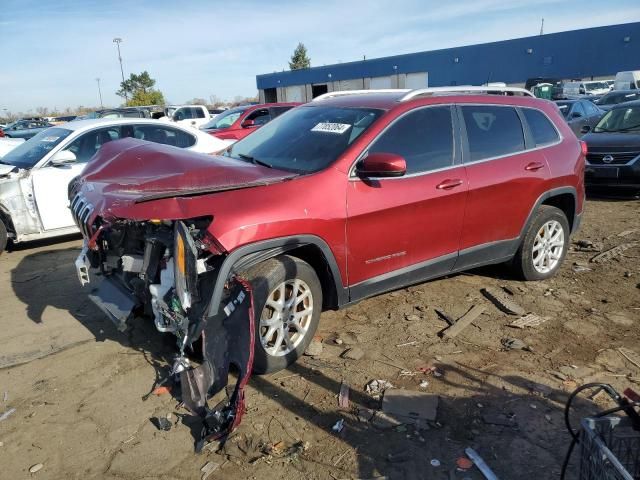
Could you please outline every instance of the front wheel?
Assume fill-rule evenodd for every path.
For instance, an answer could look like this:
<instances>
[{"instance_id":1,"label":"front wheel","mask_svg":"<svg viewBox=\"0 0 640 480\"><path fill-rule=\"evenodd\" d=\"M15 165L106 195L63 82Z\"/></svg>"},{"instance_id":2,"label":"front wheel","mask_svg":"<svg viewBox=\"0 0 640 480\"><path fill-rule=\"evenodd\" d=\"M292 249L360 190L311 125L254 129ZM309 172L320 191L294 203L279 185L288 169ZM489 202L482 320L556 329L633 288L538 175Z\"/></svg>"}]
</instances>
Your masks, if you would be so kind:
<instances>
[{"instance_id":1,"label":"front wheel","mask_svg":"<svg viewBox=\"0 0 640 480\"><path fill-rule=\"evenodd\" d=\"M313 268L302 260L286 255L264 261L246 272L246 276L251 284L253 293L255 320L254 372L260 374L275 372L285 368L296 361L303 353L311 341L318 325L323 303L321 284Z\"/></svg>"},{"instance_id":2,"label":"front wheel","mask_svg":"<svg viewBox=\"0 0 640 480\"><path fill-rule=\"evenodd\" d=\"M5 225L1 219L0 222L0 255L5 251L8 241L8 233Z\"/></svg>"},{"instance_id":3,"label":"front wheel","mask_svg":"<svg viewBox=\"0 0 640 480\"><path fill-rule=\"evenodd\" d=\"M570 229L567 219L563 211L553 206L541 205L538 210L534 219L529 226L513 261L513 265L517 274L526 280L544 280L555 275L566 255L569 242Z\"/></svg>"}]
</instances>

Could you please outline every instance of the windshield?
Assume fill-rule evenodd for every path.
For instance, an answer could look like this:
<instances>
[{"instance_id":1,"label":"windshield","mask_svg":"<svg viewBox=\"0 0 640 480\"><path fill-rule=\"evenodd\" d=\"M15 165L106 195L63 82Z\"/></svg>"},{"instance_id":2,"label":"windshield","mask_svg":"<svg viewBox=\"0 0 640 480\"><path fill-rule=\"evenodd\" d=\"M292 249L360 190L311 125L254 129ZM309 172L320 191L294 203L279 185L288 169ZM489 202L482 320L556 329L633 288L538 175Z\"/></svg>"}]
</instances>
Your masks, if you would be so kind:
<instances>
[{"instance_id":1,"label":"windshield","mask_svg":"<svg viewBox=\"0 0 640 480\"><path fill-rule=\"evenodd\" d=\"M202 129L220 129L229 128L232 124L236 122L239 117L249 108L247 107L240 107L225 111L225 112L218 115L213 119L202 126Z\"/></svg>"},{"instance_id":2,"label":"windshield","mask_svg":"<svg viewBox=\"0 0 640 480\"><path fill-rule=\"evenodd\" d=\"M36 164L48 153L73 132L63 128L49 128L44 130L12 150L0 159L0 163L5 164L13 165L23 169L30 169Z\"/></svg>"},{"instance_id":3,"label":"windshield","mask_svg":"<svg viewBox=\"0 0 640 480\"><path fill-rule=\"evenodd\" d=\"M586 83L586 81L584 84L586 91L591 91L604 89L608 89L609 85L605 82L590 82Z\"/></svg>"},{"instance_id":4,"label":"windshield","mask_svg":"<svg viewBox=\"0 0 640 480\"><path fill-rule=\"evenodd\" d=\"M598 133L603 132L619 132L640 131L640 107L632 107L628 108L615 108L611 110L606 114L602 118L595 127L594 132Z\"/></svg>"},{"instance_id":5,"label":"windshield","mask_svg":"<svg viewBox=\"0 0 640 480\"><path fill-rule=\"evenodd\" d=\"M612 92L602 97L597 103L600 105L612 105L634 100L636 100L640 97L638 93L630 92Z\"/></svg>"},{"instance_id":6,"label":"windshield","mask_svg":"<svg viewBox=\"0 0 640 480\"><path fill-rule=\"evenodd\" d=\"M339 157L384 111L375 109L307 106L293 109L270 122L242 140L233 145L226 155L239 159L297 173L310 173L324 169Z\"/></svg>"},{"instance_id":7,"label":"windshield","mask_svg":"<svg viewBox=\"0 0 640 480\"><path fill-rule=\"evenodd\" d=\"M565 118L567 118L570 110L571 110L572 102L556 102L561 113Z\"/></svg>"}]
</instances>

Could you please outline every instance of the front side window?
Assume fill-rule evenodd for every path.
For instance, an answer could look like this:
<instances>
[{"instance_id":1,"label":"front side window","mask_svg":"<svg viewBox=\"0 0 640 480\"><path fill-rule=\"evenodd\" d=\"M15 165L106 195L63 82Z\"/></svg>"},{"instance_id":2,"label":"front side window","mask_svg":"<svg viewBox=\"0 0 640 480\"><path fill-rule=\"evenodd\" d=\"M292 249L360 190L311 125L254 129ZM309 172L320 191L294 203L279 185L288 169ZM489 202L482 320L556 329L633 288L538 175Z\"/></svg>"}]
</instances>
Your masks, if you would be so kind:
<instances>
[{"instance_id":1,"label":"front side window","mask_svg":"<svg viewBox=\"0 0 640 480\"><path fill-rule=\"evenodd\" d=\"M597 133L604 132L635 132L640 131L640 107L631 107L627 108L619 107L611 110L605 114L595 127L593 131Z\"/></svg>"},{"instance_id":2,"label":"front side window","mask_svg":"<svg viewBox=\"0 0 640 480\"><path fill-rule=\"evenodd\" d=\"M306 106L297 108L288 113L277 118L233 145L226 155L238 159L296 173L312 173L326 168L338 158L383 112L382 110L363 108L345 108L318 106Z\"/></svg>"},{"instance_id":3,"label":"front side window","mask_svg":"<svg viewBox=\"0 0 640 480\"><path fill-rule=\"evenodd\" d=\"M392 153L400 155L405 159L407 167L407 174L420 173L446 167L453 164L453 133L451 108L447 106L418 109L406 114L391 125L372 145L368 150L369 153Z\"/></svg>"},{"instance_id":4,"label":"front side window","mask_svg":"<svg viewBox=\"0 0 640 480\"><path fill-rule=\"evenodd\" d=\"M194 107L192 107L193 118L205 118L205 114L202 108Z\"/></svg>"},{"instance_id":5,"label":"front side window","mask_svg":"<svg viewBox=\"0 0 640 480\"><path fill-rule=\"evenodd\" d=\"M571 118L577 118L584 117L586 114L582 105L581 102L575 102L571 111L570 119Z\"/></svg>"},{"instance_id":6,"label":"front side window","mask_svg":"<svg viewBox=\"0 0 640 480\"><path fill-rule=\"evenodd\" d=\"M218 115L213 119L201 127L204 129L222 129L231 127L238 119L247 109L249 107L240 107L238 108L230 109Z\"/></svg>"},{"instance_id":7,"label":"front side window","mask_svg":"<svg viewBox=\"0 0 640 480\"><path fill-rule=\"evenodd\" d=\"M260 126L265 124L269 122L271 118L268 109L258 109L247 116L246 120L253 120L255 124Z\"/></svg>"},{"instance_id":8,"label":"front side window","mask_svg":"<svg viewBox=\"0 0 640 480\"><path fill-rule=\"evenodd\" d=\"M554 143L559 140L559 135L552 123L543 113L537 110L528 108L521 109L537 146L542 146Z\"/></svg>"},{"instance_id":9,"label":"front side window","mask_svg":"<svg viewBox=\"0 0 640 480\"><path fill-rule=\"evenodd\" d=\"M67 129L54 127L45 130L39 133L30 139L20 144L0 159L0 164L4 164L13 165L23 169L29 169L34 166L48 154L51 150L57 146L73 132Z\"/></svg>"},{"instance_id":10,"label":"front side window","mask_svg":"<svg viewBox=\"0 0 640 480\"><path fill-rule=\"evenodd\" d=\"M112 126L91 131L82 135L72 142L65 150L69 150L75 154L78 163L86 163L93 157L104 144L120 138L120 127Z\"/></svg>"},{"instance_id":11,"label":"front side window","mask_svg":"<svg viewBox=\"0 0 640 480\"><path fill-rule=\"evenodd\" d=\"M514 107L509 107L478 105L470 105L461 107L466 128L469 147L470 161L475 161L522 152L525 148L523 131L519 116Z\"/></svg>"}]
</instances>

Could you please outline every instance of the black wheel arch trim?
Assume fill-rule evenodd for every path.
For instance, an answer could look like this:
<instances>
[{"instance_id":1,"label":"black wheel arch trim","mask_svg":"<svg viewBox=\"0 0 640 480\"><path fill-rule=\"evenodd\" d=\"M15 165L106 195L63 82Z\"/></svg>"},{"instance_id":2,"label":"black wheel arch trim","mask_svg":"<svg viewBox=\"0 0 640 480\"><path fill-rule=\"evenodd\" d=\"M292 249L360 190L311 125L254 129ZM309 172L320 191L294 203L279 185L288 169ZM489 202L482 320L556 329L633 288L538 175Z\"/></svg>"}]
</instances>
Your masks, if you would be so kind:
<instances>
[{"instance_id":1,"label":"black wheel arch trim","mask_svg":"<svg viewBox=\"0 0 640 480\"><path fill-rule=\"evenodd\" d=\"M311 245L320 249L324 256L334 281L337 295L338 307L348 303L348 290L345 286L333 252L323 239L315 235L308 234L275 238L244 245L230 252L221 265L216 279L208 311L208 316L213 316L218 313L224 292L225 285L230 276L266 260L303 246Z\"/></svg>"},{"instance_id":2,"label":"black wheel arch trim","mask_svg":"<svg viewBox=\"0 0 640 480\"><path fill-rule=\"evenodd\" d=\"M547 200L551 198L565 194L572 194L574 201L574 211L573 218L567 218L572 228L570 233L574 233L579 225L580 222L575 220L582 214L577 212L578 202L577 192L575 187L567 186L559 187L546 191L540 195L531 210L520 232L519 238L522 239L534 218L534 216L539 207Z\"/></svg>"}]
</instances>

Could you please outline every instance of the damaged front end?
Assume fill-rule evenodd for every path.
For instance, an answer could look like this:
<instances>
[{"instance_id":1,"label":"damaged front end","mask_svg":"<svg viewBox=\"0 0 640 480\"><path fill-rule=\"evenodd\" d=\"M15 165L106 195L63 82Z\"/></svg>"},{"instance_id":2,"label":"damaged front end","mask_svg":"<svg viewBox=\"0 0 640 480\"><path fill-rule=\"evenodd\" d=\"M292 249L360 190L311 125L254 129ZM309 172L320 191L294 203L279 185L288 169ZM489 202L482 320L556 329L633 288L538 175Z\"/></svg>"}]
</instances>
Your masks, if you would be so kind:
<instances>
[{"instance_id":1,"label":"damaged front end","mask_svg":"<svg viewBox=\"0 0 640 480\"><path fill-rule=\"evenodd\" d=\"M220 308L210 309L215 283L227 254L207 230L213 218L205 217L179 221L156 220L138 221L117 219L109 221L97 217L89 224L93 209L79 194L71 203L72 212L85 237L85 245L76 262L79 279L83 285L96 283L89 296L123 331L134 318L144 317L152 318L158 331L175 334L178 352L171 373L181 384L182 402L193 413L203 419L202 435L196 442L198 451L209 440L223 438L238 424L244 408L243 389L250 376L253 361L254 325L251 290L249 284L240 278L232 278L227 281ZM226 387L231 366L237 371L237 382L227 398L210 410L206 401ZM201 344L194 342L201 338L203 362L194 369L187 356L188 351Z\"/></svg>"}]
</instances>

